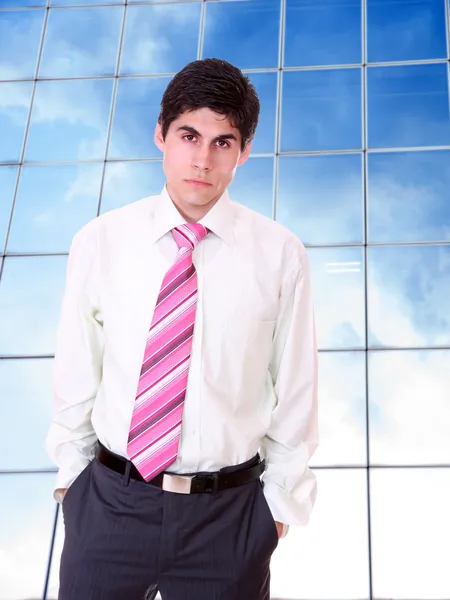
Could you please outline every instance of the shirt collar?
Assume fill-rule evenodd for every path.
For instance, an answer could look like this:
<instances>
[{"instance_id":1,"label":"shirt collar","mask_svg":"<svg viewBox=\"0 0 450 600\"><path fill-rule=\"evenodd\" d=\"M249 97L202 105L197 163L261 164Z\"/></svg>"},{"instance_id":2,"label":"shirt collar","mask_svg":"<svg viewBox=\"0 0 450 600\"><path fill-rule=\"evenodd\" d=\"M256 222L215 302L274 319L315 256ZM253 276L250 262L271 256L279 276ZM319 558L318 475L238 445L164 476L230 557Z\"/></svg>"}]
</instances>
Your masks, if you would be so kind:
<instances>
[{"instance_id":1,"label":"shirt collar","mask_svg":"<svg viewBox=\"0 0 450 600\"><path fill-rule=\"evenodd\" d=\"M228 244L233 246L234 240L234 210L227 191L225 191L213 207L199 222L210 230ZM156 202L154 212L153 241L155 242L174 228L182 224L186 224L186 221L179 212L168 193L165 185L162 191Z\"/></svg>"}]
</instances>

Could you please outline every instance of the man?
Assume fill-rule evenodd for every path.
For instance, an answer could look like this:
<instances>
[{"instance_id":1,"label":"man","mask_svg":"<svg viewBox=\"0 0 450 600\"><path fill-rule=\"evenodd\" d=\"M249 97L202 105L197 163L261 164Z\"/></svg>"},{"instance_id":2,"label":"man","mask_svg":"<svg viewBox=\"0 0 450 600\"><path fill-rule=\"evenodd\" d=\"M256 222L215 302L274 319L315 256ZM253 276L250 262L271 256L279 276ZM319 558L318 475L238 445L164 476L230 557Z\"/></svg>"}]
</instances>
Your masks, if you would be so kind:
<instances>
[{"instance_id":1,"label":"man","mask_svg":"<svg viewBox=\"0 0 450 600\"><path fill-rule=\"evenodd\" d=\"M166 183L161 195L139 201L96 218L75 235L71 248L57 342L54 372L54 415L48 438L48 451L59 467L55 496L62 504L65 526L65 539L60 568L60 600L139 600L153 597L158 588L164 600L268 600L270 557L289 524L306 524L314 502L317 483L307 464L317 444L317 361L308 260L303 244L284 227L230 200L227 191L237 167L247 161L259 116L259 101L254 88L240 70L217 58L191 62L170 81L162 100L154 141L163 154Z\"/></svg>"}]
</instances>

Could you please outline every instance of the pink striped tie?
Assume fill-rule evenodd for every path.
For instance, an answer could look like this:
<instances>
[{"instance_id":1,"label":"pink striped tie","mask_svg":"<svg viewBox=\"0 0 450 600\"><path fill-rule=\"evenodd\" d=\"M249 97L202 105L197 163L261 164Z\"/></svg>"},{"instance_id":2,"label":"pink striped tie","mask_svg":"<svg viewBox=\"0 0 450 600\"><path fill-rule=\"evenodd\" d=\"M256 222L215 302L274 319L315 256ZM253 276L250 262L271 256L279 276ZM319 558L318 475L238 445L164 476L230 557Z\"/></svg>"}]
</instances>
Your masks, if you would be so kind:
<instances>
[{"instance_id":1,"label":"pink striped tie","mask_svg":"<svg viewBox=\"0 0 450 600\"><path fill-rule=\"evenodd\" d=\"M209 233L205 227L196 223L189 223L171 230L179 248L177 260L165 275L157 301L146 344L144 356L130 428L127 448L129 457L145 480L149 481L173 463L177 457L195 321L197 297L197 275L192 259L194 247Z\"/></svg>"}]
</instances>

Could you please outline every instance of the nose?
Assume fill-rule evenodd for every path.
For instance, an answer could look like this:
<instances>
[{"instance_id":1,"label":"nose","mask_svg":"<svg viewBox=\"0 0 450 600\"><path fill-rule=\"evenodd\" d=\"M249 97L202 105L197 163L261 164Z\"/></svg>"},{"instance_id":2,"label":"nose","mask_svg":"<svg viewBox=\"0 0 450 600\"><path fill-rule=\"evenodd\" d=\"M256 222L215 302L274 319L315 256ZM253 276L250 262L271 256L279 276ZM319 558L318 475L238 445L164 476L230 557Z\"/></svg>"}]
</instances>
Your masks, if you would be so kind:
<instances>
[{"instance_id":1,"label":"nose","mask_svg":"<svg viewBox=\"0 0 450 600\"><path fill-rule=\"evenodd\" d=\"M211 150L208 145L199 144L193 156L192 165L194 169L202 171L209 171L211 168Z\"/></svg>"}]
</instances>

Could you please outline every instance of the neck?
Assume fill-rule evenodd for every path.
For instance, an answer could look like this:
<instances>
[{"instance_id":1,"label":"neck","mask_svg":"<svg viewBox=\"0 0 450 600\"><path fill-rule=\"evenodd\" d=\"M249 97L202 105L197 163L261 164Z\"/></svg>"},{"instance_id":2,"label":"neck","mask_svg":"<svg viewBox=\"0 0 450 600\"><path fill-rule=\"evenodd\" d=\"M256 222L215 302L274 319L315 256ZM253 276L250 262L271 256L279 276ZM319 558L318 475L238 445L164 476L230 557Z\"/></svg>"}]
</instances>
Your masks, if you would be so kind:
<instances>
[{"instance_id":1,"label":"neck","mask_svg":"<svg viewBox=\"0 0 450 600\"><path fill-rule=\"evenodd\" d=\"M189 223L197 223L210 211L217 202L221 196L220 194L204 205L189 204L183 201L171 187L169 183L166 183L167 191L173 203L183 218Z\"/></svg>"}]
</instances>

